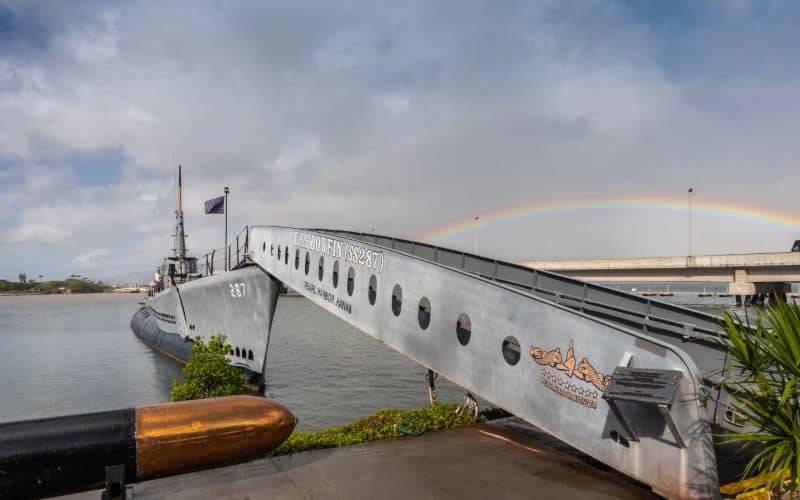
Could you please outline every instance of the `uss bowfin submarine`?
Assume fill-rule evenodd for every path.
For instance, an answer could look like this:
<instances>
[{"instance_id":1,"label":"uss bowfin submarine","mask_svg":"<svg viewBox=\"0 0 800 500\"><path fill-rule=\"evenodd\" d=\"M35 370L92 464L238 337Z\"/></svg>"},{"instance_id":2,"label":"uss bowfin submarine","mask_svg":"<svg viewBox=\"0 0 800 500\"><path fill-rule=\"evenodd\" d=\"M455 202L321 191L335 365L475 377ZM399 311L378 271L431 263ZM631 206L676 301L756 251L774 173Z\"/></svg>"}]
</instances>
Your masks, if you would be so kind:
<instances>
[{"instance_id":1,"label":"uss bowfin submarine","mask_svg":"<svg viewBox=\"0 0 800 500\"><path fill-rule=\"evenodd\" d=\"M182 209L182 174L179 165L176 198L176 224L173 254L165 258L156 272L143 305L136 311L130 323L132 331L145 343L165 355L185 363L192 352L193 339L198 336L208 339L213 335L224 334L232 347L228 362L243 371L249 384L263 389L263 376L271 323L280 284L258 268L245 262L231 270L215 272L212 263L199 271L197 257L187 256Z\"/></svg>"}]
</instances>

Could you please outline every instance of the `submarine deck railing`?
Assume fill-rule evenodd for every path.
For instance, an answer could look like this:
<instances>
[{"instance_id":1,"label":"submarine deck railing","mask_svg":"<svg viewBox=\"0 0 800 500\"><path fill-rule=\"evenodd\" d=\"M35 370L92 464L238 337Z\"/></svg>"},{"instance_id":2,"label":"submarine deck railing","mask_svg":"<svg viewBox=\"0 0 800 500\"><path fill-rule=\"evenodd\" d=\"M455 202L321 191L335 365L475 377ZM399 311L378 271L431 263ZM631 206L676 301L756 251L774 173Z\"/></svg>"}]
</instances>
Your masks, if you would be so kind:
<instances>
[{"instance_id":1,"label":"submarine deck railing","mask_svg":"<svg viewBox=\"0 0 800 500\"><path fill-rule=\"evenodd\" d=\"M247 262L247 258L249 250L249 226L245 226L231 241L227 246L208 252L202 256L200 272L204 277L222 271L234 269L243 265Z\"/></svg>"}]
</instances>

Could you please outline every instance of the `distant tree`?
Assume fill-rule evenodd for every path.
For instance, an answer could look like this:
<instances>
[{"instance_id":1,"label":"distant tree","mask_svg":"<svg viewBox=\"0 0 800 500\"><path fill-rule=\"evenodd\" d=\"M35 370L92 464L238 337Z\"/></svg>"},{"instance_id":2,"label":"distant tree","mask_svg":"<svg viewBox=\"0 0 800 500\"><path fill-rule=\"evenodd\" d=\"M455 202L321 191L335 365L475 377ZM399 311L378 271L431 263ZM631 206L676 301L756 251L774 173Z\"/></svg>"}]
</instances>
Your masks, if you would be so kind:
<instances>
[{"instance_id":1,"label":"distant tree","mask_svg":"<svg viewBox=\"0 0 800 500\"><path fill-rule=\"evenodd\" d=\"M183 370L184 381L181 385L174 378L170 401L181 401L239 394L247 392L243 373L238 368L228 365L227 357L231 350L231 346L226 343L227 337L222 334L211 336L207 345L201 337L196 337L192 349L192 354Z\"/></svg>"},{"instance_id":2,"label":"distant tree","mask_svg":"<svg viewBox=\"0 0 800 500\"><path fill-rule=\"evenodd\" d=\"M19 277L19 281L22 285L23 284L27 283L27 277L26 273L20 273L18 277Z\"/></svg>"}]
</instances>

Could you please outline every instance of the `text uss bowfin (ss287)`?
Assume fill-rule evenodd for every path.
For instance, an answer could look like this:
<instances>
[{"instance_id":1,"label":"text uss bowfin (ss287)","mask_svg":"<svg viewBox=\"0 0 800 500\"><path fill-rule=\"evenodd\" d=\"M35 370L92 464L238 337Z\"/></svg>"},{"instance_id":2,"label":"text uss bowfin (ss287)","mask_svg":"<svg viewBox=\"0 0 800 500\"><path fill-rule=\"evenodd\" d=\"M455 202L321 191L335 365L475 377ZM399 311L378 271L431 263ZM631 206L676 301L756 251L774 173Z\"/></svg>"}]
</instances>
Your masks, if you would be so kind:
<instances>
[{"instance_id":1,"label":"text uss bowfin (ss287)","mask_svg":"<svg viewBox=\"0 0 800 500\"><path fill-rule=\"evenodd\" d=\"M382 272L384 265L384 253L366 247L348 242L344 242L340 240L319 235L307 233L294 232L294 241L296 246L319 252L324 255L343 260L378 272Z\"/></svg>"}]
</instances>

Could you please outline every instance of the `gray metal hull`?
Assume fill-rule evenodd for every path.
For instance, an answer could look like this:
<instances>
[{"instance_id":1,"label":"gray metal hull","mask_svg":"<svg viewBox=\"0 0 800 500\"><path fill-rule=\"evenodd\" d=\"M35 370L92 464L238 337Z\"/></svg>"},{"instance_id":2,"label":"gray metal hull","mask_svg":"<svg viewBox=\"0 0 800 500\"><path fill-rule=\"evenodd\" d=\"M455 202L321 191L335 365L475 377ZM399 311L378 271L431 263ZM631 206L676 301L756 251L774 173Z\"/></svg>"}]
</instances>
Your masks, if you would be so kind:
<instances>
[{"instance_id":1,"label":"gray metal hull","mask_svg":"<svg viewBox=\"0 0 800 500\"><path fill-rule=\"evenodd\" d=\"M185 363L191 354L193 338L198 336L206 339L215 334L225 334L234 353L229 356L229 363L243 370L251 384L260 386L268 347L270 328L279 290L279 284L256 266L250 266L215 275L209 276L172 287L146 299L144 304L134 315L130 324L132 331L144 342L161 353Z\"/></svg>"}]
</instances>

